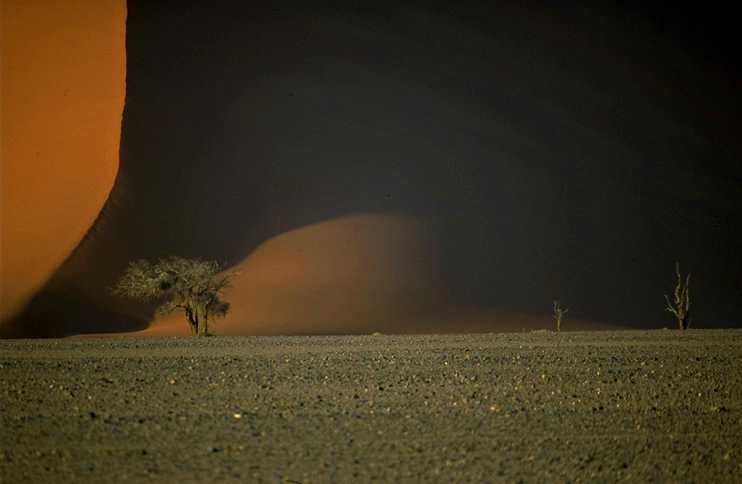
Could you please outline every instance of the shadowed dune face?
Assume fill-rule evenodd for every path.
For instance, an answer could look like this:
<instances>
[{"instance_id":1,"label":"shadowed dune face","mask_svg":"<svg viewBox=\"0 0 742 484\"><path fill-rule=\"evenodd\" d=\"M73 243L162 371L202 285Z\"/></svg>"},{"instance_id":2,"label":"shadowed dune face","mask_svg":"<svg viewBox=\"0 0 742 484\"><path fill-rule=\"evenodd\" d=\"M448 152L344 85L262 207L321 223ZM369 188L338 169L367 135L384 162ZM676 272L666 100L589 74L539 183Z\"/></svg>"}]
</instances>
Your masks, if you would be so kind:
<instances>
[{"instance_id":1,"label":"shadowed dune face","mask_svg":"<svg viewBox=\"0 0 742 484\"><path fill-rule=\"evenodd\" d=\"M371 9L344 7L310 9L302 2L265 5L229 0L207 2L158 2L130 0L127 21L127 99L121 135L121 165L114 189L94 229L13 324L22 334L39 335L146 329L154 308L113 298L107 291L131 260L175 255L213 259L246 269L230 296L234 314L222 324L225 331L276 332L367 331L381 316L395 323L395 331L416 331L423 316L448 331L482 326L493 315L535 315L547 324L553 298L563 299L573 319L665 326L662 296L670 287L676 258L693 272L698 323L739 325L742 216L740 158L737 77L692 53L630 14L603 16L589 9L564 10L532 9L505 2L483 8L439 2L383 2ZM435 243L422 265L406 264L407 256L432 239ZM430 286L410 298L403 282L428 278ZM375 259L401 265L396 271L379 273ZM363 233L370 241L347 245L351 233ZM299 253L302 244L313 244L314 249ZM335 290L344 297L322 299ZM281 284L269 278L284 273Z\"/></svg>"},{"instance_id":2,"label":"shadowed dune face","mask_svg":"<svg viewBox=\"0 0 742 484\"><path fill-rule=\"evenodd\" d=\"M124 99L125 56L124 47L126 5L124 0L89 0L41 1L3 0L0 18L2 71L2 157L0 220L0 322L16 314L38 289L42 287L78 244L95 220L111 190L117 172L120 125Z\"/></svg>"}]
</instances>

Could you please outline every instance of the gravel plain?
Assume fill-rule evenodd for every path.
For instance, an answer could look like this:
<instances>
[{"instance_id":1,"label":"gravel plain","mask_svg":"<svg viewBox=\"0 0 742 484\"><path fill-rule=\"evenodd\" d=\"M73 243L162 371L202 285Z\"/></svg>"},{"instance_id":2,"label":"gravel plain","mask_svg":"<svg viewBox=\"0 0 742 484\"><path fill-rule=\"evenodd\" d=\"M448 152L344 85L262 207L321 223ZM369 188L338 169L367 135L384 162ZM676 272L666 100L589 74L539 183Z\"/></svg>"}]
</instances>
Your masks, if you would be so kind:
<instances>
[{"instance_id":1,"label":"gravel plain","mask_svg":"<svg viewBox=\"0 0 742 484\"><path fill-rule=\"evenodd\" d=\"M0 482L294 482L742 482L742 330L639 331L398 336L237 337L184 338L126 338L0 341Z\"/></svg>"}]
</instances>

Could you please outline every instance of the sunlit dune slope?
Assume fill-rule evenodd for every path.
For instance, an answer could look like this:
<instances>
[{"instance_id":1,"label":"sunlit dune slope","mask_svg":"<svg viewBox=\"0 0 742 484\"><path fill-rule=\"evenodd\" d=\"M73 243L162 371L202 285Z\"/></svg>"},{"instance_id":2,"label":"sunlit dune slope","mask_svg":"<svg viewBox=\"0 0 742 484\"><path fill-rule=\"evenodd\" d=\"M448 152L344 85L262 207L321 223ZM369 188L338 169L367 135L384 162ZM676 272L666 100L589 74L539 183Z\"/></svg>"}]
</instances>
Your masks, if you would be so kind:
<instances>
[{"instance_id":1,"label":"sunlit dune slope","mask_svg":"<svg viewBox=\"0 0 742 484\"><path fill-rule=\"evenodd\" d=\"M407 216L365 214L339 218L290 231L266 241L234 269L237 273L232 287L226 291L225 298L232 303L233 309L225 319L212 321L210 328L214 334L240 335L263 334L372 333L419 333L485 331L518 331L524 329L550 328L552 324L547 314L526 314L458 304L451 300L437 267L436 241L424 221ZM158 320L138 335L188 335L188 330L182 312ZM571 328L601 327L580 321Z\"/></svg>"},{"instance_id":2,"label":"sunlit dune slope","mask_svg":"<svg viewBox=\"0 0 742 484\"><path fill-rule=\"evenodd\" d=\"M112 188L118 167L119 138L125 87L125 0L82 0L46 1L4 0L0 9L2 64L1 184L0 225L0 322L16 313L49 278L74 249L94 222Z\"/></svg>"},{"instance_id":3,"label":"sunlit dune slope","mask_svg":"<svg viewBox=\"0 0 742 484\"><path fill-rule=\"evenodd\" d=\"M233 309L226 319L214 321L212 327L218 334L288 334L321 332L326 333L348 333L372 331L404 330L405 324L435 309L442 287L435 270L434 241L422 222L411 217L388 215L355 215L336 219L299 228L277 236L263 243L234 269L238 272L233 285L226 293L226 299L233 302ZM151 332L177 334L187 329L179 313L153 324Z\"/></svg>"}]
</instances>

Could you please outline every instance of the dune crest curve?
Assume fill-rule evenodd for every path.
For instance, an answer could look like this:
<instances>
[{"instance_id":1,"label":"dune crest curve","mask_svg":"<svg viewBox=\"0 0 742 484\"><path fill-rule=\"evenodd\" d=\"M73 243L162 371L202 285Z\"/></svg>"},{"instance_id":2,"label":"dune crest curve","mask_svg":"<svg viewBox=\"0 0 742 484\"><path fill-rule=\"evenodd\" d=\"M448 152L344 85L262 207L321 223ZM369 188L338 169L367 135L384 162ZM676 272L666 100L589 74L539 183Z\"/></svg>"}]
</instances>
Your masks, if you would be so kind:
<instances>
[{"instance_id":1,"label":"dune crest curve","mask_svg":"<svg viewBox=\"0 0 742 484\"><path fill-rule=\"evenodd\" d=\"M212 323L212 330L218 334L282 334L353 333L373 331L392 331L431 310L443 290L436 274L434 241L424 222L414 217L397 215L356 214L306 226L281 234L266 241L234 268L238 272L233 285L226 293L226 298L233 306L227 318ZM145 333L160 334L188 334L180 313L155 321Z\"/></svg>"},{"instance_id":2,"label":"dune crest curve","mask_svg":"<svg viewBox=\"0 0 742 484\"><path fill-rule=\"evenodd\" d=\"M125 92L125 32L126 0L71 0L62 2L5 1L2 5L2 48L2 158L0 218L0 323L14 316L49 279L80 242L95 221L111 190L118 170L120 130Z\"/></svg>"}]
</instances>

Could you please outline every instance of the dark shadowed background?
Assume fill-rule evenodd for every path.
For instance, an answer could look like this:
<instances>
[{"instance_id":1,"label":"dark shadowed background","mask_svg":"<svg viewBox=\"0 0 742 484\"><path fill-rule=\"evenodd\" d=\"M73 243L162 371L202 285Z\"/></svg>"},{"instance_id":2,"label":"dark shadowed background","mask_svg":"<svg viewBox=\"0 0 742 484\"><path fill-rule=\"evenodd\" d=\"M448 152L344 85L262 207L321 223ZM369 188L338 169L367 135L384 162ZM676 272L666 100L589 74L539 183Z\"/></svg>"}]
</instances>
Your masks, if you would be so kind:
<instances>
[{"instance_id":1,"label":"dark shadowed background","mask_svg":"<svg viewBox=\"0 0 742 484\"><path fill-rule=\"evenodd\" d=\"M85 239L10 327L18 334L35 336L142 329L150 323L153 308L114 299L106 292L131 259L171 255L212 258L237 267L265 242L304 227L339 227L351 218L342 237L363 260L351 279L322 282L311 277L312 267L293 267L282 286L302 285L283 304L301 306L302 324L286 321L277 332L353 332L381 327L386 331L426 331L425 319L441 313L453 314L444 330L456 331L456 314L472 308L548 316L553 298L563 299L574 319L640 327L672 326L662 295L672 289L676 259L691 273L695 327L742 326L742 150L739 58L731 43L734 25L727 12L705 6L669 12L652 6L571 4L557 9L535 3L381 2L311 6L301 3L129 1L126 28L126 99L121 135L120 168L109 200ZM380 314L394 325L338 308L332 324L304 296L326 282L328 288L350 286L368 307L389 305ZM325 245L300 263L328 267L348 262L333 256L336 238L296 238ZM363 274L384 262L398 266L370 287ZM237 291L230 298L247 335L253 326ZM287 260L285 251L275 250L262 263L264 268ZM483 330L513 329L493 316ZM375 243L358 250L352 235ZM380 284L397 294L375 296ZM305 250L298 241L290 250Z\"/></svg>"}]
</instances>

